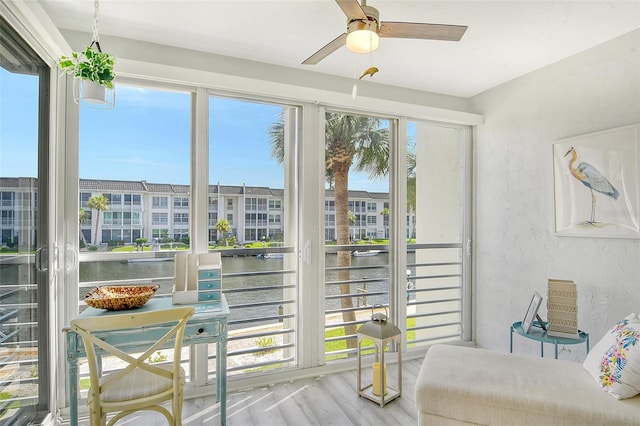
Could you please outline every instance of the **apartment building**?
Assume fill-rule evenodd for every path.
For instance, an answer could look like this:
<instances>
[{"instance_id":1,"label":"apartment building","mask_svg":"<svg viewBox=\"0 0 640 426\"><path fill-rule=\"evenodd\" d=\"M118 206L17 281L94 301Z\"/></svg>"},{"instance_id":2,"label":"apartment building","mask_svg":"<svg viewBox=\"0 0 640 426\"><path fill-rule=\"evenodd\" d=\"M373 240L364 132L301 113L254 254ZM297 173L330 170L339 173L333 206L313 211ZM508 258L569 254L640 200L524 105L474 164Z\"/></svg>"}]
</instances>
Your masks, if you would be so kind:
<instances>
[{"instance_id":1,"label":"apartment building","mask_svg":"<svg viewBox=\"0 0 640 426\"><path fill-rule=\"evenodd\" d=\"M150 242L168 240L181 241L189 237L190 221L190 189L188 185L150 183L145 181L126 181L87 179L80 179L79 203L85 214L79 226L86 244L131 244L138 238L145 238ZM226 219L232 229L227 236L234 236L239 244L265 240L277 241L282 239L284 220L284 189L238 185L224 185L216 184L209 187L208 208L208 239L212 244L222 237L214 227L219 219ZM36 230L34 218L29 216L33 204L37 202L37 183L35 178L0 178L0 197L2 245L12 246L27 238L34 238ZM349 210L353 213L350 231L352 240L389 238L388 193L355 190L349 192ZM325 241L336 240L335 198L333 190L327 190L325 196ZM100 220L94 220L98 211L89 207L89 198L101 194L106 198L108 208L100 213ZM407 235L411 237L415 218L411 215L407 215Z\"/></svg>"}]
</instances>

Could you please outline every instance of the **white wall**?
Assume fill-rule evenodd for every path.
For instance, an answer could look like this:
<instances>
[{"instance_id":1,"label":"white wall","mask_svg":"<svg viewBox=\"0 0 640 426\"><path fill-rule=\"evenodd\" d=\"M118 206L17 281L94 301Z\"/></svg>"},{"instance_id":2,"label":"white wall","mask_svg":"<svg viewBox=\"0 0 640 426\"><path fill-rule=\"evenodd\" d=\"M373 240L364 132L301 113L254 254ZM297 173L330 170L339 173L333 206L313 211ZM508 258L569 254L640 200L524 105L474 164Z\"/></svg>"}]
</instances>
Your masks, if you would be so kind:
<instances>
[{"instance_id":1,"label":"white wall","mask_svg":"<svg viewBox=\"0 0 640 426\"><path fill-rule=\"evenodd\" d=\"M554 236L554 217L552 144L559 139L640 122L640 29L623 36L485 92L471 99L473 109L485 115L485 123L477 127L475 147L475 250L476 338L478 346L505 351L509 351L509 324L522 318L534 290L546 298L540 313L546 318L547 278L572 279L578 284L578 327L590 333L592 347L613 324L631 312L640 313L640 240L566 237ZM514 352L539 355L539 344L514 336ZM583 345L565 347L559 358L582 360L585 354ZM552 347L548 345L546 354L553 356Z\"/></svg>"}]
</instances>

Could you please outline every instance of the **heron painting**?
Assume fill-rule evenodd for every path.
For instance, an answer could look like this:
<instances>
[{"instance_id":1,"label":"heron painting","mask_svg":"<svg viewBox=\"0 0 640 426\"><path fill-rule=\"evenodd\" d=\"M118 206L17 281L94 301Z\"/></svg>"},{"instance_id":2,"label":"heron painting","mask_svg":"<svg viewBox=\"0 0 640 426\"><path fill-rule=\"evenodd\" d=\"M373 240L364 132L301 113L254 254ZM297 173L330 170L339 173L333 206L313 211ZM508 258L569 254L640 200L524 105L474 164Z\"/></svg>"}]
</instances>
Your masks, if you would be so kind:
<instances>
[{"instance_id":1,"label":"heron painting","mask_svg":"<svg viewBox=\"0 0 640 426\"><path fill-rule=\"evenodd\" d=\"M589 189L591 193L591 216L587 223L592 224L596 224L595 216L596 206L596 198L595 191L617 200L619 196L619 192L609 181L604 175L589 163L581 162L576 166L578 155L575 148L571 147L564 156L572 155L568 167L573 177L574 177Z\"/></svg>"},{"instance_id":2,"label":"heron painting","mask_svg":"<svg viewBox=\"0 0 640 426\"><path fill-rule=\"evenodd\" d=\"M558 236L597 237L602 238L631 238L640 239L640 123L624 126L566 138L553 143L554 198L555 232Z\"/></svg>"}]
</instances>

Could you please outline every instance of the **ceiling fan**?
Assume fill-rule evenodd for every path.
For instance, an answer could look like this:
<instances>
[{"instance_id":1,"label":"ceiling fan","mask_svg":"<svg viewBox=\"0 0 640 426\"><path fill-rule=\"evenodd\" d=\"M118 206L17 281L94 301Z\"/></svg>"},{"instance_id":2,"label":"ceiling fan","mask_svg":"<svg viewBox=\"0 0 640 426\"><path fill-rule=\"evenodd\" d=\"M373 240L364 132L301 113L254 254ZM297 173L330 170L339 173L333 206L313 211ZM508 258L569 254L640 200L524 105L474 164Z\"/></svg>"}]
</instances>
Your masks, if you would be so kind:
<instances>
[{"instance_id":1,"label":"ceiling fan","mask_svg":"<svg viewBox=\"0 0 640 426\"><path fill-rule=\"evenodd\" d=\"M303 64L312 65L316 64L345 44L350 51L357 53L368 53L376 50L379 44L379 37L423 39L454 41L460 41L468 26L423 23L379 21L379 10L366 5L366 0L362 0L362 6L355 0L335 0L347 17L347 32L340 35L305 60Z\"/></svg>"}]
</instances>

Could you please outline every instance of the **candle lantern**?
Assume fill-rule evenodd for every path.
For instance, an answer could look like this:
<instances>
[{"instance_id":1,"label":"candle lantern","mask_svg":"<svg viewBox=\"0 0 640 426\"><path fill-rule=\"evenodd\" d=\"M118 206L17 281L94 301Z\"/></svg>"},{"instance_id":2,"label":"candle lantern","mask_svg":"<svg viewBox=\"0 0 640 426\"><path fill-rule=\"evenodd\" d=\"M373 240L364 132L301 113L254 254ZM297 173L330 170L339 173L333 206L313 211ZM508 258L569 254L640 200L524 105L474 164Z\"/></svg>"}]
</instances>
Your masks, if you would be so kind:
<instances>
[{"instance_id":1,"label":"candle lantern","mask_svg":"<svg viewBox=\"0 0 640 426\"><path fill-rule=\"evenodd\" d=\"M375 305L372 309L372 319L360 327L357 334L357 382L358 394L377 403L382 407L387 403L396 398L401 396L402 384L401 333L397 326L387 321L386 308L381 305ZM372 371L372 377L371 384L362 386L362 343L365 339L369 339L373 340L375 348L375 356ZM392 340L396 342L398 364L397 365L397 386L393 386L387 382L387 367L384 360L386 347ZM386 313L374 312L377 308L384 308Z\"/></svg>"}]
</instances>

